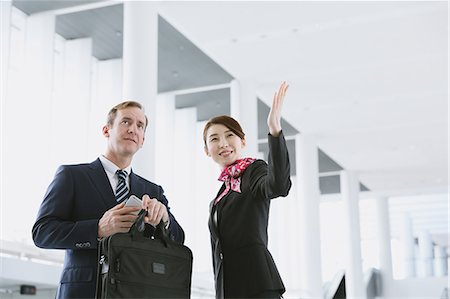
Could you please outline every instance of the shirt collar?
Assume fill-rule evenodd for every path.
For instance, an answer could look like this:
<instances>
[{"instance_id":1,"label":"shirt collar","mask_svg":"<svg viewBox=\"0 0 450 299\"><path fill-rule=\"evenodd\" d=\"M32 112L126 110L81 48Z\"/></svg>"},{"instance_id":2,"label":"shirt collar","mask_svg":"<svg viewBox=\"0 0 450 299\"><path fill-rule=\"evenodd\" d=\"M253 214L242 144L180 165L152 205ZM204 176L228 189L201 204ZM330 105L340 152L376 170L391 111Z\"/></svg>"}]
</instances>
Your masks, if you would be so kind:
<instances>
[{"instance_id":1,"label":"shirt collar","mask_svg":"<svg viewBox=\"0 0 450 299\"><path fill-rule=\"evenodd\" d=\"M120 169L119 167L109 160L103 155L102 154L99 158L106 172L113 175L117 172L116 171ZM129 166L123 169L124 170L128 173L128 176L131 172L131 165L129 165Z\"/></svg>"}]
</instances>

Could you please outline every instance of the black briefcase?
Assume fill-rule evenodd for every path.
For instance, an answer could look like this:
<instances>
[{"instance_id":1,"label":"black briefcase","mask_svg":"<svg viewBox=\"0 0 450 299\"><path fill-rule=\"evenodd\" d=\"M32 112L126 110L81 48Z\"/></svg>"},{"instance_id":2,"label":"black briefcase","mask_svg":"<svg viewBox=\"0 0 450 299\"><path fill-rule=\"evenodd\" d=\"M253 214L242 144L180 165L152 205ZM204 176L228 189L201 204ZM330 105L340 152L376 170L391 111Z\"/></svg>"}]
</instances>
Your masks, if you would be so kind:
<instances>
[{"instance_id":1,"label":"black briefcase","mask_svg":"<svg viewBox=\"0 0 450 299\"><path fill-rule=\"evenodd\" d=\"M161 222L157 227L153 238L143 236L145 210L141 210L135 224L131 228L128 233L118 233L100 240L98 250L99 262L97 282L96 298L190 298L192 269L192 253L189 248L170 239L169 235Z\"/></svg>"}]
</instances>

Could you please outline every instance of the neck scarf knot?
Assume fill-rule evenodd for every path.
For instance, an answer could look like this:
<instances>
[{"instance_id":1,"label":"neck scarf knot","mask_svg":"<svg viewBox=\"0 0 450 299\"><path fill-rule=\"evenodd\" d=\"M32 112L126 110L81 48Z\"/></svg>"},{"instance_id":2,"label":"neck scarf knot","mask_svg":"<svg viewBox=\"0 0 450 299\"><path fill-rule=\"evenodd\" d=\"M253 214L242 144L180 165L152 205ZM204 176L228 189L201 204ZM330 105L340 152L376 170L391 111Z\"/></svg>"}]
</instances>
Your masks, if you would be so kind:
<instances>
[{"instance_id":1,"label":"neck scarf knot","mask_svg":"<svg viewBox=\"0 0 450 299\"><path fill-rule=\"evenodd\" d=\"M244 159L239 159L232 164L226 167L221 173L218 179L219 181L223 181L225 184L225 190L215 199L214 206L231 190L236 192L241 193L241 187L240 189L241 180L241 176L245 169L255 161L257 160L253 158L242 158Z\"/></svg>"}]
</instances>

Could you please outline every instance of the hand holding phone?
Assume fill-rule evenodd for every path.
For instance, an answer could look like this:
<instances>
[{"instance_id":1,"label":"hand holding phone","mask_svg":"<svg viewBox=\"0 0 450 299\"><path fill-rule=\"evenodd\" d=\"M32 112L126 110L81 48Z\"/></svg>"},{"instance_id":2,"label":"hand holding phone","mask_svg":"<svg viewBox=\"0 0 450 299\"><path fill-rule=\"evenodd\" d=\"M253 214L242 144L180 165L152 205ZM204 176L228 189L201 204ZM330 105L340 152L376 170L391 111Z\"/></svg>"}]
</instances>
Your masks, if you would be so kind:
<instances>
[{"instance_id":1,"label":"hand holding phone","mask_svg":"<svg viewBox=\"0 0 450 299\"><path fill-rule=\"evenodd\" d=\"M132 195L128 198L128 199L125 204L125 207L142 207L142 200L137 197L138 196ZM132 212L133 214L137 215L139 213L139 209L138 211Z\"/></svg>"}]
</instances>

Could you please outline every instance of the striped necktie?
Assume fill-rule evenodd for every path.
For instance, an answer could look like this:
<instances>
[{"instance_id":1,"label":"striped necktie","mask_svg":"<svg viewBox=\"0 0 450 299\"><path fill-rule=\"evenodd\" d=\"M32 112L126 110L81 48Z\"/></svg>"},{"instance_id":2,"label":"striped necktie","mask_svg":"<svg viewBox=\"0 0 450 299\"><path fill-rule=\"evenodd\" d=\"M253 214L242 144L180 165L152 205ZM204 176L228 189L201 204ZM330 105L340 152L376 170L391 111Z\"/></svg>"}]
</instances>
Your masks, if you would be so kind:
<instances>
[{"instance_id":1,"label":"striped necktie","mask_svg":"<svg viewBox=\"0 0 450 299\"><path fill-rule=\"evenodd\" d=\"M116 189L115 197L117 202L119 203L123 202L126 198L129 191L126 182L128 174L126 171L118 169L116 172L118 176L118 183Z\"/></svg>"}]
</instances>

